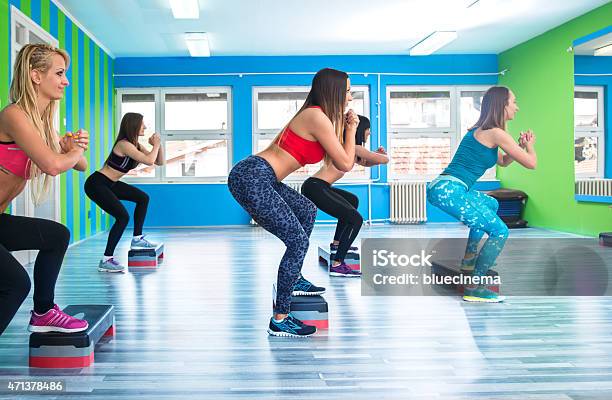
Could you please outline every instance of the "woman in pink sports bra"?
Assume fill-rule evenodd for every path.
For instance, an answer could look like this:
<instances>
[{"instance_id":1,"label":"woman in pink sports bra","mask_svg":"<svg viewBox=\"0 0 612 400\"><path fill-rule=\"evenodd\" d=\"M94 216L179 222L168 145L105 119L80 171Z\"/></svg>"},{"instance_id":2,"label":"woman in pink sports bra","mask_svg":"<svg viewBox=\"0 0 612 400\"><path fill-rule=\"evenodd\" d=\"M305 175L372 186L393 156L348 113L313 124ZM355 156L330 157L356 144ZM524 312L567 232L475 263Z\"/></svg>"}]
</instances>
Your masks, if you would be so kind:
<instances>
[{"instance_id":1,"label":"woman in pink sports bra","mask_svg":"<svg viewBox=\"0 0 612 400\"><path fill-rule=\"evenodd\" d=\"M12 200L22 192L27 181L31 181L33 201L36 205L42 202L50 186L52 177L73 168L83 172L88 164L82 153L88 148L89 139L87 131L79 130L75 135L69 134L60 139L53 128L53 123L58 104L68 83L65 73L69 63L69 56L65 51L43 44L31 44L23 47L17 55L10 90L11 103L0 112L0 335L4 331L29 292L31 283L27 272L9 252L17 250L39 250L34 266L34 308L31 312L29 330L33 332L56 332L69 333L82 331L88 328L87 322L67 315L54 303L54 288L70 238L70 232L65 226L50 220L9 215L4 212Z\"/></svg>"},{"instance_id":2,"label":"woman in pink sports bra","mask_svg":"<svg viewBox=\"0 0 612 400\"><path fill-rule=\"evenodd\" d=\"M312 284L301 275L301 269L309 244L309 238L313 228L317 210L315 205L301 194L281 182L284 178L304 165L318 163L326 156L340 170L349 172L353 165L355 153L355 133L359 118L351 111L343 113L351 99L350 82L347 73L327 68L318 72L313 79L311 89L302 107L267 149L241 161L233 167L228 178L228 186L232 195L259 225L282 240L287 248L279 266L277 282L277 294L274 304L273 316L270 321L268 331L269 335L298 337L312 335L317 328L305 324L290 314L291 295L321 295L326 289ZM346 142L342 134L346 125Z\"/></svg>"}]
</instances>

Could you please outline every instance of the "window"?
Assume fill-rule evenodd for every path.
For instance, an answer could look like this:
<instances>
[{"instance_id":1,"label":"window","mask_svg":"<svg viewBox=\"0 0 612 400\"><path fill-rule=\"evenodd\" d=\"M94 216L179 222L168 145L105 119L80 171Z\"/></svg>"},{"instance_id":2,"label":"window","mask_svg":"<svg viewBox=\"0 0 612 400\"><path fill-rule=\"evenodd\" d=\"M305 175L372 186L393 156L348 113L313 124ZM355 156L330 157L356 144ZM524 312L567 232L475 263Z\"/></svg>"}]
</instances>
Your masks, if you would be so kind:
<instances>
[{"instance_id":1,"label":"window","mask_svg":"<svg viewBox=\"0 0 612 400\"><path fill-rule=\"evenodd\" d=\"M253 147L253 153L260 152L266 148L303 105L310 89L306 86L297 86L293 87L257 87L253 89L253 105L254 109L253 130L254 134ZM352 109L359 115L369 115L369 95L368 88L364 86L352 86L353 101L348 105ZM293 181L301 181L314 174L320 169L322 162L317 164L307 165L299 169L290 175L286 180ZM363 180L369 178L368 169L356 164L352 171L344 176L341 180Z\"/></svg>"},{"instance_id":2,"label":"window","mask_svg":"<svg viewBox=\"0 0 612 400\"><path fill-rule=\"evenodd\" d=\"M434 178L449 164L456 149L469 127L479 119L482 97L488 87L447 87L435 86L429 87L391 86L387 88L388 122L388 143L390 159L389 170L389 179L394 180L405 179L425 180ZM495 166L485 173L484 178L495 178Z\"/></svg>"},{"instance_id":3,"label":"window","mask_svg":"<svg viewBox=\"0 0 612 400\"><path fill-rule=\"evenodd\" d=\"M574 94L574 160L575 174L576 178L603 178L604 168L604 134L603 87L576 86Z\"/></svg>"},{"instance_id":4,"label":"window","mask_svg":"<svg viewBox=\"0 0 612 400\"><path fill-rule=\"evenodd\" d=\"M146 128L144 137L140 138L139 143L148 150L152 149L147 141L153 132L158 132L161 136L166 164L163 168L141 165L129 173L128 177L141 179L145 181L177 181L181 182L200 181L221 181L226 179L230 169L231 127L231 93L229 88L216 88L125 89L117 91L120 101L119 114L120 118L127 112L137 112L144 115Z\"/></svg>"}]
</instances>

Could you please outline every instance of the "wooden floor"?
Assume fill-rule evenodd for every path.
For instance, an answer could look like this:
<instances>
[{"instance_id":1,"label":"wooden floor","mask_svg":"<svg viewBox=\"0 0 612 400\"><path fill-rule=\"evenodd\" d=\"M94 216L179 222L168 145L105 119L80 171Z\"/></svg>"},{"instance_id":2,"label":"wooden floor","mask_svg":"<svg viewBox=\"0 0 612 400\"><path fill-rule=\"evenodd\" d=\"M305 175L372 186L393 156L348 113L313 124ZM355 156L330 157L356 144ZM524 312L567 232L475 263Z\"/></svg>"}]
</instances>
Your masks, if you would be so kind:
<instances>
[{"instance_id":1,"label":"wooden floor","mask_svg":"<svg viewBox=\"0 0 612 400\"><path fill-rule=\"evenodd\" d=\"M56 301L62 307L69 304L106 303L117 306L117 337L97 347L95 366L86 369L49 371L28 368L28 334L25 328L32 303L30 296L0 340L0 383L10 379L65 379L67 390L61 396L47 394L44 398L99 399L218 399L231 398L254 399L272 398L327 399L612 399L612 297L512 297L502 304L468 304L455 297L360 297L360 279L330 278L317 261L317 244L329 244L332 227L316 226L303 272L308 279L329 289L325 297L330 307L330 329L307 339L272 338L265 333L271 310L271 294L277 266L284 248L281 242L258 227L156 230L148 232L153 240L162 240L166 246L165 261L159 270L149 273L104 274L95 269L107 238L101 234L70 248L58 283ZM419 226L365 226L360 237L460 237L468 234L459 224L430 224ZM542 230L511 230L512 237L553 237L572 236ZM118 250L126 264L128 240L125 236ZM0 398L17 398L0 387Z\"/></svg>"}]
</instances>

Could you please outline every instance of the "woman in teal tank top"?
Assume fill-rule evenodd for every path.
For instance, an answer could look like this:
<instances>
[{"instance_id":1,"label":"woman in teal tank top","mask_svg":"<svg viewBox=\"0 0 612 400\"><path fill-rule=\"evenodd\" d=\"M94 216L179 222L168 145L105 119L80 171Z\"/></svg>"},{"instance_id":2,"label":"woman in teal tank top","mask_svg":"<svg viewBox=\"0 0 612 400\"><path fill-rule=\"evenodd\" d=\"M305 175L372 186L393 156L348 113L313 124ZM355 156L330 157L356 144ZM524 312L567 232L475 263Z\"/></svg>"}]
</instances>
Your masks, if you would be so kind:
<instances>
[{"instance_id":1,"label":"woman in teal tank top","mask_svg":"<svg viewBox=\"0 0 612 400\"><path fill-rule=\"evenodd\" d=\"M537 161L536 153L534 147L535 135L530 131L520 133L518 144L506 130L507 121L512 120L519 109L514 94L506 87L496 86L491 88L484 94L479 120L467 133L460 144L451 162L441 175L429 184L427 193L428 201L470 227L468 242L461 269L467 272L473 271L473 276L484 277L501 252L508 236L508 228L497 215L498 202L494 198L473 189L474 183L490 168L496 164L504 168L514 161L530 169L535 169ZM501 302L504 298L482 285L470 285L465 288L463 299L467 301L484 302ZM478 252L478 245L485 232L489 237Z\"/></svg>"}]
</instances>

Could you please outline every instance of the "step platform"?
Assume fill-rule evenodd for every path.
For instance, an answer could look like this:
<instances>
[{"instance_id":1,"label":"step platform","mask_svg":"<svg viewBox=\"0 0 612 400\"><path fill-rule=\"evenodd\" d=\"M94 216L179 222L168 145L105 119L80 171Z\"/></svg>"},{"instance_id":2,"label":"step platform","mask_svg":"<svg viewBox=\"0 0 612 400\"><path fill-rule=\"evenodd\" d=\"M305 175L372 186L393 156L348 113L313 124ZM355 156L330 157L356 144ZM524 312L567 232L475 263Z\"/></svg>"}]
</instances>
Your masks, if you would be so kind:
<instances>
[{"instance_id":1,"label":"step platform","mask_svg":"<svg viewBox=\"0 0 612 400\"><path fill-rule=\"evenodd\" d=\"M329 329L328 310L328 305L325 299L320 295L315 296L291 296L291 302L290 311L294 316L296 318L308 325L314 326L318 329ZM273 288L273 306L275 305L276 293L276 286L274 283Z\"/></svg>"},{"instance_id":2,"label":"step platform","mask_svg":"<svg viewBox=\"0 0 612 400\"><path fill-rule=\"evenodd\" d=\"M358 253L349 251L346 255L345 262L352 270L359 271L361 270L360 265L360 256ZM331 257L334 253L330 252L329 247L319 246L318 249L318 253L320 262L325 263L328 268L328 273L332 263Z\"/></svg>"},{"instance_id":3,"label":"step platform","mask_svg":"<svg viewBox=\"0 0 612 400\"><path fill-rule=\"evenodd\" d=\"M59 333L55 332L45 333L31 333L29 341L29 366L36 368L82 368L90 366L94 361L94 348L101 338L115 335L115 324L114 305L69 305L63 310L66 314L87 320L89 326L87 330L76 333Z\"/></svg>"},{"instance_id":4,"label":"step platform","mask_svg":"<svg viewBox=\"0 0 612 400\"><path fill-rule=\"evenodd\" d=\"M452 276L450 277L465 275L467 276L472 274L468 273L462 272L460 266L460 260L431 260L432 265L431 270L434 274L441 276ZM499 294L500 292L500 285L489 285L487 288ZM499 275L497 271L490 269L486 275L494 277ZM463 285L455 285L458 293L463 296Z\"/></svg>"},{"instance_id":5,"label":"step platform","mask_svg":"<svg viewBox=\"0 0 612 400\"><path fill-rule=\"evenodd\" d=\"M612 247L612 232L605 232L599 234L599 241L600 245L608 247Z\"/></svg>"},{"instance_id":6,"label":"step platform","mask_svg":"<svg viewBox=\"0 0 612 400\"><path fill-rule=\"evenodd\" d=\"M141 268L157 268L159 264L163 261L164 253L164 247L163 243L159 243L155 249L133 249L129 250L128 255L128 267L136 269Z\"/></svg>"}]
</instances>

